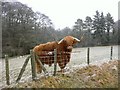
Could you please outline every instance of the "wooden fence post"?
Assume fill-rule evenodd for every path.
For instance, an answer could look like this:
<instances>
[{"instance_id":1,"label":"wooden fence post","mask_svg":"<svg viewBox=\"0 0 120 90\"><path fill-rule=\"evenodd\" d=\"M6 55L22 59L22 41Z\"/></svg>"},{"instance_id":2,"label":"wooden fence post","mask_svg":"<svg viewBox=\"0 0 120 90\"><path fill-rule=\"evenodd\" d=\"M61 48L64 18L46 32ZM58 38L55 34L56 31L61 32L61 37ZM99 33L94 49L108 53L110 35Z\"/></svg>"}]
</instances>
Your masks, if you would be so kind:
<instances>
[{"instance_id":1,"label":"wooden fence post","mask_svg":"<svg viewBox=\"0 0 120 90\"><path fill-rule=\"evenodd\" d=\"M34 81L36 77L36 73L35 60L35 54L31 49L30 51L31 59L31 64L32 74L32 78Z\"/></svg>"},{"instance_id":2,"label":"wooden fence post","mask_svg":"<svg viewBox=\"0 0 120 90\"><path fill-rule=\"evenodd\" d=\"M44 71L45 74L48 73L46 69L42 63L39 59L40 55L38 58L38 55L35 55L36 59L41 66L43 71Z\"/></svg>"},{"instance_id":3,"label":"wooden fence post","mask_svg":"<svg viewBox=\"0 0 120 90\"><path fill-rule=\"evenodd\" d=\"M53 73L54 77L56 75L57 65L57 49L54 49L54 75Z\"/></svg>"},{"instance_id":4,"label":"wooden fence post","mask_svg":"<svg viewBox=\"0 0 120 90\"><path fill-rule=\"evenodd\" d=\"M24 63L22 68L16 81L17 82L20 80L23 74L23 72L24 72L28 62L30 57L31 57L31 55L27 57L25 61L25 63Z\"/></svg>"},{"instance_id":5,"label":"wooden fence post","mask_svg":"<svg viewBox=\"0 0 120 90\"><path fill-rule=\"evenodd\" d=\"M113 46L111 46L111 51L110 58L112 61L113 51Z\"/></svg>"},{"instance_id":6,"label":"wooden fence post","mask_svg":"<svg viewBox=\"0 0 120 90\"><path fill-rule=\"evenodd\" d=\"M8 55L5 55L5 59L6 71L6 84L9 85L10 85L10 81L9 72L9 64Z\"/></svg>"},{"instance_id":7,"label":"wooden fence post","mask_svg":"<svg viewBox=\"0 0 120 90\"><path fill-rule=\"evenodd\" d=\"M88 48L87 51L87 63L89 66L89 58L90 48Z\"/></svg>"}]
</instances>

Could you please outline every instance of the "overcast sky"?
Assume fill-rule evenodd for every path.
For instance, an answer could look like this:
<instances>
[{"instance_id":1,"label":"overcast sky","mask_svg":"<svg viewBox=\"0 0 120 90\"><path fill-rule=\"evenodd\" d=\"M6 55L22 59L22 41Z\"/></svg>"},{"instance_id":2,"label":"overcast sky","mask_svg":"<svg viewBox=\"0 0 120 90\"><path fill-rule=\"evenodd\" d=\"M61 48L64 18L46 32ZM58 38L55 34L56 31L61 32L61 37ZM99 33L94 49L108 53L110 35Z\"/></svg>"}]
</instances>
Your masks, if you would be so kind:
<instances>
[{"instance_id":1,"label":"overcast sky","mask_svg":"<svg viewBox=\"0 0 120 90\"><path fill-rule=\"evenodd\" d=\"M49 16L49 17L52 21L56 29L60 28L61 29L65 27L69 27L71 28L74 24L78 18L85 20L85 17L88 16L92 17L92 19L94 14L95 16L95 11L98 10L100 12L104 11L103 12L105 16L108 12L110 12L116 22L118 19L118 1L120 1L120 0L17 0L23 3L28 5L30 8L31 6L34 11L38 11L48 16Z\"/></svg>"}]
</instances>

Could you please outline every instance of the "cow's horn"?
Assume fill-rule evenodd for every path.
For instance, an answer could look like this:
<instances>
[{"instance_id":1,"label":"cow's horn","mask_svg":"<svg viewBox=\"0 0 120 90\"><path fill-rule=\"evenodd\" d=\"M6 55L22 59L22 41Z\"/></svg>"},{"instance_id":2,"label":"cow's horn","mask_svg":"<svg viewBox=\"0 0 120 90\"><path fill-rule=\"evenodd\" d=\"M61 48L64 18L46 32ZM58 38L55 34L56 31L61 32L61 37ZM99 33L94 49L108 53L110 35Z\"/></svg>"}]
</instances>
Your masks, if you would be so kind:
<instances>
[{"instance_id":1,"label":"cow's horn","mask_svg":"<svg viewBox=\"0 0 120 90\"><path fill-rule=\"evenodd\" d=\"M80 40L76 38L73 38L77 41L80 42Z\"/></svg>"},{"instance_id":2,"label":"cow's horn","mask_svg":"<svg viewBox=\"0 0 120 90\"><path fill-rule=\"evenodd\" d=\"M58 42L59 45L62 41L63 42L64 39L62 39Z\"/></svg>"}]
</instances>

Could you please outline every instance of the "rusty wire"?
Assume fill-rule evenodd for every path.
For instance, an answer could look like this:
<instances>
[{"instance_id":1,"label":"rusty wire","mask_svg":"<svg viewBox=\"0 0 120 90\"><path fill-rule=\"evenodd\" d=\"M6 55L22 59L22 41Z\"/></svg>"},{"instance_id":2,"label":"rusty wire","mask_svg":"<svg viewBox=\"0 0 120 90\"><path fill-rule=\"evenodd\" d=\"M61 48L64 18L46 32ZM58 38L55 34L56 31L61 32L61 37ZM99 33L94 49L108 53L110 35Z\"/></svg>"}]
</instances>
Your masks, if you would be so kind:
<instances>
[{"instance_id":1,"label":"rusty wire","mask_svg":"<svg viewBox=\"0 0 120 90\"><path fill-rule=\"evenodd\" d=\"M42 51L40 55L39 54L39 58L43 65L46 64L50 66L54 63L54 52L52 51ZM66 65L70 60L70 58L71 52L61 52L63 51L57 53L57 61L58 65L62 68L64 68Z\"/></svg>"}]
</instances>

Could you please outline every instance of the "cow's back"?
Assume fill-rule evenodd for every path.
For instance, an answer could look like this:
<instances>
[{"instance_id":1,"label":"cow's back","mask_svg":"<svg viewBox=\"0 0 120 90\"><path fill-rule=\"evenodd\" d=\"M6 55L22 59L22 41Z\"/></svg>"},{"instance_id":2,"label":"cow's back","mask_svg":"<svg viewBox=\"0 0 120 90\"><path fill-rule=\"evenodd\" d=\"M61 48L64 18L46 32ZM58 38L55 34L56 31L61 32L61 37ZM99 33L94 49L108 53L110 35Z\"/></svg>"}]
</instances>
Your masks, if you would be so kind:
<instances>
[{"instance_id":1,"label":"cow's back","mask_svg":"<svg viewBox=\"0 0 120 90\"><path fill-rule=\"evenodd\" d=\"M36 54L40 55L42 52L43 51L52 51L57 48L58 44L56 41L52 41L54 42L47 42L49 43L42 44L35 46L33 50Z\"/></svg>"},{"instance_id":2,"label":"cow's back","mask_svg":"<svg viewBox=\"0 0 120 90\"><path fill-rule=\"evenodd\" d=\"M42 48L42 51L52 51L57 48L58 44L56 41L52 41L54 42L49 42L43 45L45 46Z\"/></svg>"}]
</instances>

